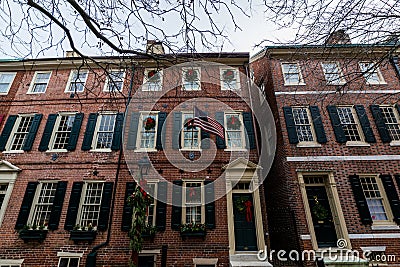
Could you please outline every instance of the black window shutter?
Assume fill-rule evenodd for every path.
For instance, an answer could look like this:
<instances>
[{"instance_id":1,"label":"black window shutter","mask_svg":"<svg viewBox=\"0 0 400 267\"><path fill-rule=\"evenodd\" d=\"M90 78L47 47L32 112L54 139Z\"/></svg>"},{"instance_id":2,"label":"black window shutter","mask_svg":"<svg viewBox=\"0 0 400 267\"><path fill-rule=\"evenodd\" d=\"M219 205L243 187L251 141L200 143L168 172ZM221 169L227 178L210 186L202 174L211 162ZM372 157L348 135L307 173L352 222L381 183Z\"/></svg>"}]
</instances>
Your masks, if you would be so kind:
<instances>
[{"instance_id":1,"label":"black window shutter","mask_svg":"<svg viewBox=\"0 0 400 267\"><path fill-rule=\"evenodd\" d=\"M365 137L365 141L369 143L374 143L377 141L376 140L371 127L370 124L367 114L363 105L355 105L354 107L356 111L362 129Z\"/></svg>"},{"instance_id":2,"label":"black window shutter","mask_svg":"<svg viewBox=\"0 0 400 267\"><path fill-rule=\"evenodd\" d=\"M215 227L215 201L214 184L212 180L206 180L204 181L205 191L205 203L206 201L205 208L205 221L206 227L210 229L214 229Z\"/></svg>"},{"instance_id":3,"label":"black window shutter","mask_svg":"<svg viewBox=\"0 0 400 267\"><path fill-rule=\"evenodd\" d=\"M246 148L251 149L255 149L256 147L255 136L253 124L253 120L252 113L250 112L243 112L243 123L247 133L246 140Z\"/></svg>"},{"instance_id":4,"label":"black window shutter","mask_svg":"<svg viewBox=\"0 0 400 267\"><path fill-rule=\"evenodd\" d=\"M284 114L286 126L288 134L289 142L291 144L295 144L299 143L298 137L293 116L292 108L290 107L284 106L286 107L283 107Z\"/></svg>"},{"instance_id":5,"label":"black window shutter","mask_svg":"<svg viewBox=\"0 0 400 267\"><path fill-rule=\"evenodd\" d=\"M76 145L78 140L81 127L84 116L84 114L82 113L77 113L75 116L74 122L72 127L68 142L67 149L69 151L73 151L76 149Z\"/></svg>"},{"instance_id":6,"label":"black window shutter","mask_svg":"<svg viewBox=\"0 0 400 267\"><path fill-rule=\"evenodd\" d=\"M24 151L30 151L32 148L41 120L43 116L42 114L35 114L31 125L25 141L23 148Z\"/></svg>"},{"instance_id":7,"label":"black window shutter","mask_svg":"<svg viewBox=\"0 0 400 267\"><path fill-rule=\"evenodd\" d=\"M131 226L132 222L132 208L128 203L128 198L134 191L136 186L136 182L127 182L126 185L124 202L122 218L121 230L126 232L130 231Z\"/></svg>"},{"instance_id":8,"label":"black window shutter","mask_svg":"<svg viewBox=\"0 0 400 267\"><path fill-rule=\"evenodd\" d=\"M58 182L53 203L48 224L48 229L53 230L54 230L58 229L59 223L66 191L67 185L67 181L62 181Z\"/></svg>"},{"instance_id":9,"label":"black window shutter","mask_svg":"<svg viewBox=\"0 0 400 267\"><path fill-rule=\"evenodd\" d=\"M385 190L387 198L388 198L394 219L394 221L398 224L400 224L400 202L399 197L392 178L391 175L380 175L381 180Z\"/></svg>"},{"instance_id":10,"label":"black window shutter","mask_svg":"<svg viewBox=\"0 0 400 267\"><path fill-rule=\"evenodd\" d=\"M16 120L18 116L16 115L10 115L7 120L4 127L2 132L0 136L0 151L4 151L8 140L14 126Z\"/></svg>"},{"instance_id":11,"label":"black window shutter","mask_svg":"<svg viewBox=\"0 0 400 267\"><path fill-rule=\"evenodd\" d=\"M95 130L98 114L96 113L90 113L86 127L86 128L82 145L82 149L83 151L87 151L91 149L92 148L92 144L93 136Z\"/></svg>"},{"instance_id":12,"label":"black window shutter","mask_svg":"<svg viewBox=\"0 0 400 267\"><path fill-rule=\"evenodd\" d=\"M127 148L128 150L132 150L136 149L136 142L137 138L138 128L140 113L138 112L132 112L131 115L130 119L128 135L127 140Z\"/></svg>"},{"instance_id":13,"label":"black window shutter","mask_svg":"<svg viewBox=\"0 0 400 267\"><path fill-rule=\"evenodd\" d=\"M124 113L117 113L116 118L115 124L113 137L111 149L114 151L118 150L121 148L122 136L123 127L124 117Z\"/></svg>"},{"instance_id":14,"label":"black window shutter","mask_svg":"<svg viewBox=\"0 0 400 267\"><path fill-rule=\"evenodd\" d=\"M218 149L224 149L226 148L226 144L225 139L222 138L217 135L216 138L216 145ZM224 128L224 124L225 116L224 112L216 112L215 118L217 122L221 124Z\"/></svg>"},{"instance_id":15,"label":"black window shutter","mask_svg":"<svg viewBox=\"0 0 400 267\"><path fill-rule=\"evenodd\" d=\"M156 225L158 230L160 231L164 231L166 227L166 210L167 204L166 206L167 198L167 191L168 183L166 182L159 182L157 186L158 186L157 190L157 194L156 215Z\"/></svg>"},{"instance_id":16,"label":"black window shutter","mask_svg":"<svg viewBox=\"0 0 400 267\"><path fill-rule=\"evenodd\" d=\"M347 142L347 138L346 137L340 121L340 120L336 106L328 106L327 108L330 118L334 132L336 139L337 142L340 143L345 143Z\"/></svg>"},{"instance_id":17,"label":"black window shutter","mask_svg":"<svg viewBox=\"0 0 400 267\"><path fill-rule=\"evenodd\" d=\"M398 188L400 188L400 175L394 175Z\"/></svg>"},{"instance_id":18,"label":"black window shutter","mask_svg":"<svg viewBox=\"0 0 400 267\"><path fill-rule=\"evenodd\" d=\"M181 180L175 180L174 182L173 180L172 205L171 226L171 228L175 230L179 230L179 228L182 222L182 189L183 181Z\"/></svg>"},{"instance_id":19,"label":"black window shutter","mask_svg":"<svg viewBox=\"0 0 400 267\"><path fill-rule=\"evenodd\" d=\"M311 106L309 107L314 127L317 139L317 142L322 144L327 142L327 140L323 124L319 108L317 107L319 106Z\"/></svg>"},{"instance_id":20,"label":"black window shutter","mask_svg":"<svg viewBox=\"0 0 400 267\"><path fill-rule=\"evenodd\" d=\"M159 112L158 115L158 123L157 130L156 145L156 149L158 150L163 150L162 143L165 143L165 129L164 132L162 131L165 120L166 120L167 114L166 112Z\"/></svg>"},{"instance_id":21,"label":"black window shutter","mask_svg":"<svg viewBox=\"0 0 400 267\"><path fill-rule=\"evenodd\" d=\"M390 138L389 132L386 125L381 111L379 105L371 105L370 108L372 114L377 128L380 136L383 143L387 143L391 141L391 136Z\"/></svg>"},{"instance_id":22,"label":"black window shutter","mask_svg":"<svg viewBox=\"0 0 400 267\"><path fill-rule=\"evenodd\" d=\"M49 144L53 131L53 130L58 114L49 114L44 130L39 146L39 151L45 151L49 149Z\"/></svg>"},{"instance_id":23,"label":"black window shutter","mask_svg":"<svg viewBox=\"0 0 400 267\"><path fill-rule=\"evenodd\" d=\"M17 219L15 227L15 229L22 229L27 223L31 208L33 200L35 196L36 189L38 184L38 182L28 182L19 213Z\"/></svg>"},{"instance_id":24,"label":"black window shutter","mask_svg":"<svg viewBox=\"0 0 400 267\"><path fill-rule=\"evenodd\" d=\"M101 203L99 215L98 225L97 229L100 231L104 231L107 230L109 219L113 189L113 182L105 182L103 188L102 198Z\"/></svg>"},{"instance_id":25,"label":"black window shutter","mask_svg":"<svg viewBox=\"0 0 400 267\"><path fill-rule=\"evenodd\" d=\"M72 230L76 223L77 216L79 207L82 190L83 184L83 182L74 182L72 188L70 196L68 208L64 227L65 230Z\"/></svg>"},{"instance_id":26,"label":"black window shutter","mask_svg":"<svg viewBox=\"0 0 400 267\"><path fill-rule=\"evenodd\" d=\"M350 175L349 178L353 193L362 223L367 225L372 224L372 220L366 200L365 196L363 192L362 186L358 175Z\"/></svg>"},{"instance_id":27,"label":"black window shutter","mask_svg":"<svg viewBox=\"0 0 400 267\"><path fill-rule=\"evenodd\" d=\"M180 112L174 112L174 121L173 125L172 142L172 148L175 149L179 149L180 147L180 134L182 127L182 113Z\"/></svg>"},{"instance_id":28,"label":"black window shutter","mask_svg":"<svg viewBox=\"0 0 400 267\"><path fill-rule=\"evenodd\" d=\"M396 104L394 105L397 110L399 117L400 115L400 105L398 104Z\"/></svg>"}]
</instances>

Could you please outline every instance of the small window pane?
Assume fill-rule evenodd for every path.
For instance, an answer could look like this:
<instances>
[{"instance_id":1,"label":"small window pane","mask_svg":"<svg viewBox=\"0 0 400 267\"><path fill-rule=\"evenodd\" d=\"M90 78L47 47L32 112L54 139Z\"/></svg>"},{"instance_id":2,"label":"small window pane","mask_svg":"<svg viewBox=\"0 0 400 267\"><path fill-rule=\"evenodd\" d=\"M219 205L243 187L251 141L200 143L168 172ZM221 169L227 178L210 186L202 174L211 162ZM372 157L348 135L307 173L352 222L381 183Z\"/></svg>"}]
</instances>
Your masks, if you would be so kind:
<instances>
[{"instance_id":1,"label":"small window pane","mask_svg":"<svg viewBox=\"0 0 400 267\"><path fill-rule=\"evenodd\" d=\"M45 92L47 86L49 81L50 75L52 73L48 72L44 72L46 73L36 73L35 79L31 92L37 93L41 93Z\"/></svg>"},{"instance_id":2,"label":"small window pane","mask_svg":"<svg viewBox=\"0 0 400 267\"><path fill-rule=\"evenodd\" d=\"M72 129L73 124L75 119L75 115L60 115L59 118L59 123L54 135L53 149L67 149Z\"/></svg>"},{"instance_id":3,"label":"small window pane","mask_svg":"<svg viewBox=\"0 0 400 267\"><path fill-rule=\"evenodd\" d=\"M11 84L15 76L15 73L1 73L0 76L0 93L8 93L9 89L11 86Z\"/></svg>"},{"instance_id":4,"label":"small window pane","mask_svg":"<svg viewBox=\"0 0 400 267\"><path fill-rule=\"evenodd\" d=\"M299 142L311 142L314 140L313 137L312 129L310 120L308 114L307 108L293 108L293 116L296 127L297 137L298 135Z\"/></svg>"},{"instance_id":5,"label":"small window pane","mask_svg":"<svg viewBox=\"0 0 400 267\"><path fill-rule=\"evenodd\" d=\"M116 114L111 114L107 115L103 114L104 115L100 115L100 120L99 127L97 132L96 141L96 149L107 149L111 148L113 137L115 122Z\"/></svg>"},{"instance_id":6,"label":"small window pane","mask_svg":"<svg viewBox=\"0 0 400 267\"><path fill-rule=\"evenodd\" d=\"M371 216L373 220L384 221L388 220L387 214L385 208L383 198L379 190L379 187L376 180L376 177L360 177L360 180L362 187L367 203Z\"/></svg>"},{"instance_id":7,"label":"small window pane","mask_svg":"<svg viewBox=\"0 0 400 267\"><path fill-rule=\"evenodd\" d=\"M301 79L300 75L299 66L295 63L282 63L283 77L284 75L285 84L298 84L302 82Z\"/></svg>"},{"instance_id":8,"label":"small window pane","mask_svg":"<svg viewBox=\"0 0 400 267\"><path fill-rule=\"evenodd\" d=\"M389 107L381 106L380 109L382 113L384 120L390 136L393 141L400 141L400 127L399 122L395 114L396 110L392 107Z\"/></svg>"},{"instance_id":9,"label":"small window pane","mask_svg":"<svg viewBox=\"0 0 400 267\"><path fill-rule=\"evenodd\" d=\"M227 148L243 148L243 128L241 119L239 114L226 114L225 117L225 121L226 127L225 127L227 139Z\"/></svg>"},{"instance_id":10,"label":"small window pane","mask_svg":"<svg viewBox=\"0 0 400 267\"><path fill-rule=\"evenodd\" d=\"M362 141L357 122L356 122L352 112L353 108L351 107L338 107L337 109L340 120L343 130L344 130L347 141Z\"/></svg>"},{"instance_id":11,"label":"small window pane","mask_svg":"<svg viewBox=\"0 0 400 267\"><path fill-rule=\"evenodd\" d=\"M192 118L193 120L193 114L188 113L184 113L186 114L183 114L183 132L182 136L183 140L183 148L190 149L199 149L200 144L199 140L200 136L200 128L192 126L189 122Z\"/></svg>"},{"instance_id":12,"label":"small window pane","mask_svg":"<svg viewBox=\"0 0 400 267\"><path fill-rule=\"evenodd\" d=\"M51 183L42 183L40 187L40 192L37 201L34 205L34 212L32 218L31 225L42 226L47 226L49 221L51 212L53 205L56 190L57 186L57 183L53 182Z\"/></svg>"},{"instance_id":13,"label":"small window pane","mask_svg":"<svg viewBox=\"0 0 400 267\"><path fill-rule=\"evenodd\" d=\"M27 136L33 120L33 116L21 116L20 119L19 124L15 132L14 133L12 138L10 150L14 151L17 150L22 150L23 147L25 143L26 139Z\"/></svg>"},{"instance_id":14,"label":"small window pane","mask_svg":"<svg viewBox=\"0 0 400 267\"><path fill-rule=\"evenodd\" d=\"M82 227L88 227L90 224L93 227L97 227L100 210L101 200L102 199L103 183L87 183L86 186L85 195L83 201L79 225Z\"/></svg>"},{"instance_id":15,"label":"small window pane","mask_svg":"<svg viewBox=\"0 0 400 267\"><path fill-rule=\"evenodd\" d=\"M123 84L123 80L125 72L123 71L112 71L109 73L107 90L111 92L120 91L122 90Z\"/></svg>"},{"instance_id":16,"label":"small window pane","mask_svg":"<svg viewBox=\"0 0 400 267\"><path fill-rule=\"evenodd\" d=\"M157 122L157 114L150 114L146 115L142 114L141 116L141 120L140 137L140 148L146 149L151 148L155 148L156 134L157 128L156 130Z\"/></svg>"},{"instance_id":17,"label":"small window pane","mask_svg":"<svg viewBox=\"0 0 400 267\"><path fill-rule=\"evenodd\" d=\"M188 69L184 69L183 72L183 89L187 91L201 90L200 89L200 70L198 69L194 69L190 68Z\"/></svg>"},{"instance_id":18,"label":"small window pane","mask_svg":"<svg viewBox=\"0 0 400 267\"><path fill-rule=\"evenodd\" d=\"M67 91L70 92L83 92L84 90L85 85L88 73L89 72L81 70L79 71L73 71L71 77L70 85Z\"/></svg>"}]
</instances>

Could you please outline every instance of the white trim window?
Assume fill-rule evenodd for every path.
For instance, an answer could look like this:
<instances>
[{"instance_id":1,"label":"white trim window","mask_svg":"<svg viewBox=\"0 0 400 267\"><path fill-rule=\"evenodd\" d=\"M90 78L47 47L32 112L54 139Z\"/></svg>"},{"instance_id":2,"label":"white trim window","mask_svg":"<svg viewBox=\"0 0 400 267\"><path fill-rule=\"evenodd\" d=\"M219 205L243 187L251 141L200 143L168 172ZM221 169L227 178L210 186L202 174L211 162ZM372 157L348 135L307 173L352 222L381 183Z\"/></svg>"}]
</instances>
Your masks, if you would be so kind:
<instances>
[{"instance_id":1,"label":"white trim window","mask_svg":"<svg viewBox=\"0 0 400 267\"><path fill-rule=\"evenodd\" d=\"M381 73L378 66L373 62L360 62L359 65L364 76L367 84L385 84L385 82Z\"/></svg>"},{"instance_id":2,"label":"white trim window","mask_svg":"<svg viewBox=\"0 0 400 267\"><path fill-rule=\"evenodd\" d=\"M71 71L68 84L67 85L65 92L70 93L76 93L83 92L85 87L86 82L88 75L88 71L86 70L71 70Z\"/></svg>"},{"instance_id":3,"label":"white trim window","mask_svg":"<svg viewBox=\"0 0 400 267\"><path fill-rule=\"evenodd\" d=\"M300 67L298 63L293 62L291 63L281 63L282 70L284 81L284 85L304 85L304 81L301 72Z\"/></svg>"},{"instance_id":4,"label":"white trim window","mask_svg":"<svg viewBox=\"0 0 400 267\"><path fill-rule=\"evenodd\" d=\"M98 116L96 125L96 129L94 135L92 147L96 150L111 150L112 142L114 133L114 129L116 120L116 113L103 113Z\"/></svg>"},{"instance_id":5,"label":"white trim window","mask_svg":"<svg viewBox=\"0 0 400 267\"><path fill-rule=\"evenodd\" d=\"M155 150L156 144L157 133L158 123L158 113L154 112L142 112L140 116L138 134L137 146L138 150Z\"/></svg>"},{"instance_id":6,"label":"white trim window","mask_svg":"<svg viewBox=\"0 0 400 267\"><path fill-rule=\"evenodd\" d=\"M107 77L104 89L105 92L121 92L123 88L124 81L125 75L125 71L123 70L110 70L107 75Z\"/></svg>"},{"instance_id":7,"label":"white trim window","mask_svg":"<svg viewBox=\"0 0 400 267\"><path fill-rule=\"evenodd\" d=\"M58 267L77 267L79 266L80 258L81 257L60 257L59 260Z\"/></svg>"},{"instance_id":8,"label":"white trim window","mask_svg":"<svg viewBox=\"0 0 400 267\"><path fill-rule=\"evenodd\" d=\"M76 113L60 113L57 117L57 118L52 136L50 143L51 145L49 146L50 150L57 150L66 151L69 141Z\"/></svg>"},{"instance_id":9,"label":"white trim window","mask_svg":"<svg viewBox=\"0 0 400 267\"><path fill-rule=\"evenodd\" d=\"M340 85L345 83L345 78L344 80L343 74L339 65L339 63L335 62L321 62L327 85Z\"/></svg>"},{"instance_id":10,"label":"white trim window","mask_svg":"<svg viewBox=\"0 0 400 267\"><path fill-rule=\"evenodd\" d=\"M31 83L28 93L32 94L36 94L45 93L49 82L52 71L41 72L43 71L40 72L35 72L34 76Z\"/></svg>"},{"instance_id":11,"label":"white trim window","mask_svg":"<svg viewBox=\"0 0 400 267\"><path fill-rule=\"evenodd\" d=\"M340 121L347 140L349 142L364 142L364 138L357 116L353 107L343 106L345 107L337 107L337 109Z\"/></svg>"},{"instance_id":12,"label":"white trim window","mask_svg":"<svg viewBox=\"0 0 400 267\"><path fill-rule=\"evenodd\" d=\"M375 175L366 175L359 177L363 192L366 199L367 203L371 216L371 217L374 222L386 222L391 221L391 213L390 207L386 198L385 191L383 190L383 186L381 180Z\"/></svg>"},{"instance_id":13,"label":"white trim window","mask_svg":"<svg viewBox=\"0 0 400 267\"><path fill-rule=\"evenodd\" d=\"M34 118L34 115L18 115L18 117L14 126L7 145L8 151L23 151L23 147L25 143L28 134Z\"/></svg>"},{"instance_id":14,"label":"white trim window","mask_svg":"<svg viewBox=\"0 0 400 267\"><path fill-rule=\"evenodd\" d=\"M4 95L8 94L9 91L16 75L16 73L14 72L2 72L4 73L0 73L0 94L4 94Z\"/></svg>"},{"instance_id":15,"label":"white trim window","mask_svg":"<svg viewBox=\"0 0 400 267\"><path fill-rule=\"evenodd\" d=\"M142 87L142 91L160 91L162 90L163 78L163 74L162 70L154 69L150 69L146 68L144 74L144 78L143 82L144 84Z\"/></svg>"},{"instance_id":16,"label":"white trim window","mask_svg":"<svg viewBox=\"0 0 400 267\"><path fill-rule=\"evenodd\" d=\"M199 150L200 148L201 140L200 142L201 135L200 128L198 127L193 126L187 123L192 119L193 119L193 113L186 112L182 112L182 121L181 142L181 146L183 150Z\"/></svg>"},{"instance_id":17,"label":"white trim window","mask_svg":"<svg viewBox=\"0 0 400 267\"><path fill-rule=\"evenodd\" d=\"M240 89L240 79L239 70L236 68L220 68L221 86L221 90L236 90Z\"/></svg>"},{"instance_id":18,"label":"white trim window","mask_svg":"<svg viewBox=\"0 0 400 267\"><path fill-rule=\"evenodd\" d=\"M236 112L234 113L225 113L225 125L226 143L227 149L243 149L244 147L244 129L243 122L242 113Z\"/></svg>"},{"instance_id":19,"label":"white trim window","mask_svg":"<svg viewBox=\"0 0 400 267\"><path fill-rule=\"evenodd\" d=\"M99 218L103 188L104 182L85 182L82 191L79 210L76 224L83 228L83 227L87 227L92 226L95 231L97 228Z\"/></svg>"},{"instance_id":20,"label":"white trim window","mask_svg":"<svg viewBox=\"0 0 400 267\"><path fill-rule=\"evenodd\" d=\"M24 259L0 259L0 267L21 267L21 266L24 261Z\"/></svg>"},{"instance_id":21,"label":"white trim window","mask_svg":"<svg viewBox=\"0 0 400 267\"><path fill-rule=\"evenodd\" d=\"M204 189L203 182L197 181L188 181L183 183L183 204L182 215L183 223L191 223L204 224L205 220L205 216L204 193Z\"/></svg>"},{"instance_id":22,"label":"white trim window","mask_svg":"<svg viewBox=\"0 0 400 267\"><path fill-rule=\"evenodd\" d=\"M399 115L396 109L392 106L379 106L386 126L392 141L399 142L400 142L400 122Z\"/></svg>"},{"instance_id":23,"label":"white trim window","mask_svg":"<svg viewBox=\"0 0 400 267\"><path fill-rule=\"evenodd\" d=\"M311 115L308 107L293 107L292 109L293 117L297 134L299 143L300 142L315 142L315 133L313 128Z\"/></svg>"},{"instance_id":24,"label":"white trim window","mask_svg":"<svg viewBox=\"0 0 400 267\"><path fill-rule=\"evenodd\" d=\"M33 201L29 219L28 220L28 225L32 226L43 227L46 229L49 221L52 209L56 191L57 187L57 182L53 181L47 181L49 182L44 181L39 183L35 193L35 197Z\"/></svg>"},{"instance_id":25,"label":"white trim window","mask_svg":"<svg viewBox=\"0 0 400 267\"><path fill-rule=\"evenodd\" d=\"M1 181L0 184L0 213L3 215L6 209L9 196L7 197L9 186L9 184L10 183ZM1 225L1 220L0 223Z\"/></svg>"},{"instance_id":26,"label":"white trim window","mask_svg":"<svg viewBox=\"0 0 400 267\"><path fill-rule=\"evenodd\" d=\"M151 201L149 205L147 206L146 215L146 220L145 218L146 225L153 226L157 225L156 224L156 205L157 201L156 200L153 196L157 196L157 184L155 183L148 183L146 188L146 192L150 195Z\"/></svg>"},{"instance_id":27,"label":"white trim window","mask_svg":"<svg viewBox=\"0 0 400 267\"><path fill-rule=\"evenodd\" d=\"M185 91L197 91L201 90L201 70L198 66L193 68L182 68L182 82L183 86L182 89Z\"/></svg>"}]
</instances>

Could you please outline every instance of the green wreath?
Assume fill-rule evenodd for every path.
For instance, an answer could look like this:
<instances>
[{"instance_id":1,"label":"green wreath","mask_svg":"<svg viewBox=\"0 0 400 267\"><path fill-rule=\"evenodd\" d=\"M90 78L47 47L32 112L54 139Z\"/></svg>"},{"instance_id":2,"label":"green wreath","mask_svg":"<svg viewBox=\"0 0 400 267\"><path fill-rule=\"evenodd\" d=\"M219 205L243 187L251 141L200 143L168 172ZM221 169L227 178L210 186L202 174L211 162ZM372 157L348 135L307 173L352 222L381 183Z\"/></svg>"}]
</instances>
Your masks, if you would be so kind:
<instances>
[{"instance_id":1,"label":"green wreath","mask_svg":"<svg viewBox=\"0 0 400 267\"><path fill-rule=\"evenodd\" d=\"M227 118L227 123L228 129L236 130L240 130L241 124L241 123L238 117L237 117L233 115L231 115L231 116Z\"/></svg>"},{"instance_id":2,"label":"green wreath","mask_svg":"<svg viewBox=\"0 0 400 267\"><path fill-rule=\"evenodd\" d=\"M185 81L190 82L194 82L198 80L198 75L196 70L192 69L189 69L185 71Z\"/></svg>"},{"instance_id":3,"label":"green wreath","mask_svg":"<svg viewBox=\"0 0 400 267\"><path fill-rule=\"evenodd\" d=\"M312 213L318 221L319 220L326 220L329 215L329 213L327 209L321 204L319 202L316 195L315 197L314 195L315 204L313 208L312 209Z\"/></svg>"},{"instance_id":4,"label":"green wreath","mask_svg":"<svg viewBox=\"0 0 400 267\"><path fill-rule=\"evenodd\" d=\"M238 211L242 213L243 212L246 210L245 202L249 200L249 198L247 197L242 196L240 197L239 198L235 200L235 206Z\"/></svg>"}]
</instances>

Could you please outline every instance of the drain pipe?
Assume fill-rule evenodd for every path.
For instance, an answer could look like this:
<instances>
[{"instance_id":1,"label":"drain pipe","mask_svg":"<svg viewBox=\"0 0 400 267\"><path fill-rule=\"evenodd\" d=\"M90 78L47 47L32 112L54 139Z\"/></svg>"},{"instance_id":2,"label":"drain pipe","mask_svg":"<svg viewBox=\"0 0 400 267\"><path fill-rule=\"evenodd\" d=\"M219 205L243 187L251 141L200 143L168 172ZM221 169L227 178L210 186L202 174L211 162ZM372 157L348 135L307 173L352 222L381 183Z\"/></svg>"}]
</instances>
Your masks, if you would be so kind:
<instances>
[{"instance_id":1,"label":"drain pipe","mask_svg":"<svg viewBox=\"0 0 400 267\"><path fill-rule=\"evenodd\" d=\"M110 241L112 224L112 219L114 214L115 200L115 199L121 166L122 162L123 148L122 142L121 145L119 152L118 162L115 179L115 184L113 190L113 197L111 205L107 236L106 241L93 247L91 251L88 255L86 261L86 267L95 267L96 265L96 258L98 250L108 245ZM131 71L131 75L130 86L128 94L127 101L125 105L125 119L126 117L126 113L128 109L128 106L132 98L132 93L135 67L132 64Z\"/></svg>"}]
</instances>

